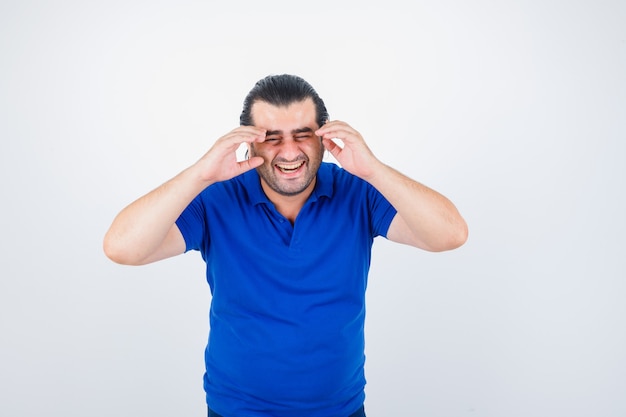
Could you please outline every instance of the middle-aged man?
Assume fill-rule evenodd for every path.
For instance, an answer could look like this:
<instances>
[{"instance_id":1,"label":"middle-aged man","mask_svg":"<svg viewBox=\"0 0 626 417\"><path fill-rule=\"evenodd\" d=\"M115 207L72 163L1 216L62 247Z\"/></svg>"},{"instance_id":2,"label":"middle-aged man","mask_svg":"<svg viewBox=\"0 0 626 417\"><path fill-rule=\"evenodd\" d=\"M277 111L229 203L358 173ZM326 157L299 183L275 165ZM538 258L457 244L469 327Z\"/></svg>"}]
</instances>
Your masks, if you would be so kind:
<instances>
[{"instance_id":1,"label":"middle-aged man","mask_svg":"<svg viewBox=\"0 0 626 417\"><path fill-rule=\"evenodd\" d=\"M355 129L341 121L330 121L323 101L306 81L294 75L275 75L260 80L246 97L239 127L220 138L202 158L170 180L121 210L105 236L104 249L109 258L121 264L140 265L198 249L207 265L206 276L212 292L209 339L205 353L206 370L204 380L209 416L240 417L351 417L364 416L364 340L365 296L373 239L377 236L433 252L457 248L467 240L467 226L453 204L444 196L402 174L378 160ZM242 143L247 145L249 157L239 162L236 153ZM342 166L321 161L326 148Z\"/></svg>"}]
</instances>

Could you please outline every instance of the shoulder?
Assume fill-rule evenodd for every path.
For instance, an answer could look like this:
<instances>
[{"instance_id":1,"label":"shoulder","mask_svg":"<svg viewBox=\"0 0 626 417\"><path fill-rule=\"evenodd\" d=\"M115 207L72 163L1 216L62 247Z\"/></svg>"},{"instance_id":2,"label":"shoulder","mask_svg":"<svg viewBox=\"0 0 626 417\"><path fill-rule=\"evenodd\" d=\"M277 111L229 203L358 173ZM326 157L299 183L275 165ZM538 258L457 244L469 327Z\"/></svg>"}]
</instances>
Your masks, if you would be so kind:
<instances>
[{"instance_id":1,"label":"shoulder","mask_svg":"<svg viewBox=\"0 0 626 417\"><path fill-rule=\"evenodd\" d=\"M350 173L335 163L327 162L323 162L320 167L319 171L318 171L320 179L324 182L328 182L332 183L336 186L347 186L359 184L368 184L358 177Z\"/></svg>"},{"instance_id":2,"label":"shoulder","mask_svg":"<svg viewBox=\"0 0 626 417\"><path fill-rule=\"evenodd\" d=\"M354 195L363 196L376 191L368 182L352 174L340 166L334 163L323 163L319 171L325 171L326 181L332 183L333 193L339 193L343 196L347 196L349 194ZM324 178L324 173L322 173L321 178Z\"/></svg>"},{"instance_id":3,"label":"shoulder","mask_svg":"<svg viewBox=\"0 0 626 417\"><path fill-rule=\"evenodd\" d=\"M258 175L254 169L228 180L213 184L201 192L200 197L207 202L219 205L222 209L230 204L234 204L238 205L242 203L257 200L259 197L260 187Z\"/></svg>"}]
</instances>

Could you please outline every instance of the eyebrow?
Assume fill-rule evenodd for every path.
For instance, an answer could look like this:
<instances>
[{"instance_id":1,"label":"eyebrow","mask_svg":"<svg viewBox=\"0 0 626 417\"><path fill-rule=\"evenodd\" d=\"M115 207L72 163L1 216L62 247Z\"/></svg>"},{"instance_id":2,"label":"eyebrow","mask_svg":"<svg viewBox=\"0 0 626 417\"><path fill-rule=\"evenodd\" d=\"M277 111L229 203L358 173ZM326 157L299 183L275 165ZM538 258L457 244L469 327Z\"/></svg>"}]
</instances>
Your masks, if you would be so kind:
<instances>
[{"instance_id":1,"label":"eyebrow","mask_svg":"<svg viewBox=\"0 0 626 417\"><path fill-rule=\"evenodd\" d=\"M291 131L291 134L294 135L302 133L312 133L313 129L309 127L305 127L301 128L295 129ZM281 130L269 130L266 132L266 136L276 135L280 135L284 132Z\"/></svg>"}]
</instances>

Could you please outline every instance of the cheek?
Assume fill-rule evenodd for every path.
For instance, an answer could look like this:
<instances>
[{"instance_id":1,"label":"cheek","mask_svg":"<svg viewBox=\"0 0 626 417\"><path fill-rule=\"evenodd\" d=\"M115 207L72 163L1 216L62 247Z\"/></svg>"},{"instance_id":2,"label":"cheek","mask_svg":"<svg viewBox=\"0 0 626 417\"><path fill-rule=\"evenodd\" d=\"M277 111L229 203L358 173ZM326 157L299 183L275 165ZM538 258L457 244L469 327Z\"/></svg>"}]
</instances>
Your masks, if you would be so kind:
<instances>
[{"instance_id":1,"label":"cheek","mask_svg":"<svg viewBox=\"0 0 626 417\"><path fill-rule=\"evenodd\" d=\"M325 149L320 140L311 144L308 148L307 153L309 153L309 155L323 155Z\"/></svg>"}]
</instances>

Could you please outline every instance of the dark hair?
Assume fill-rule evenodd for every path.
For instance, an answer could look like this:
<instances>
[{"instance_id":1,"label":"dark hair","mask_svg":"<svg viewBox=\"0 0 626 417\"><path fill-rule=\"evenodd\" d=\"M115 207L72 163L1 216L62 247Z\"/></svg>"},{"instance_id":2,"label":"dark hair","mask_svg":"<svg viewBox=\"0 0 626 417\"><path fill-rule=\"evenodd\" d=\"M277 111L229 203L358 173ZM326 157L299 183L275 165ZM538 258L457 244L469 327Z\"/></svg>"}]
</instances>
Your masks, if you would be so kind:
<instances>
[{"instance_id":1,"label":"dark hair","mask_svg":"<svg viewBox=\"0 0 626 417\"><path fill-rule=\"evenodd\" d=\"M253 104L258 101L263 101L275 106L288 106L293 103L302 101L308 98L312 99L316 108L316 120L320 128L328 119L328 113L324 103L312 86L302 78L294 75L283 74L281 75L271 75L259 80L245 98L243 111L240 116L240 125L245 126L249 126L253 125L251 111Z\"/></svg>"}]
</instances>

